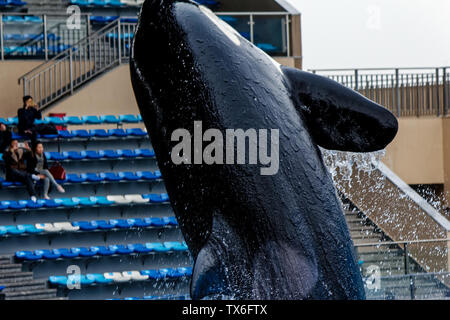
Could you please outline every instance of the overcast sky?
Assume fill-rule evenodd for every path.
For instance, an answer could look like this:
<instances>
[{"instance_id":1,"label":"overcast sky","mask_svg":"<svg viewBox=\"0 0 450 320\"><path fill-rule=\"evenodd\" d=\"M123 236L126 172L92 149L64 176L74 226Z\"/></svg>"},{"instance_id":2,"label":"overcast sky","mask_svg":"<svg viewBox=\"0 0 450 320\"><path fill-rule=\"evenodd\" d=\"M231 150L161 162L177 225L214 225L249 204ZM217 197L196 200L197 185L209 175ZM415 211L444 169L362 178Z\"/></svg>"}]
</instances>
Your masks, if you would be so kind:
<instances>
[{"instance_id":1,"label":"overcast sky","mask_svg":"<svg viewBox=\"0 0 450 320\"><path fill-rule=\"evenodd\" d=\"M304 68L308 69L313 68L381 67L450 66L450 0L287 0L292 4L302 13L302 24Z\"/></svg>"}]
</instances>

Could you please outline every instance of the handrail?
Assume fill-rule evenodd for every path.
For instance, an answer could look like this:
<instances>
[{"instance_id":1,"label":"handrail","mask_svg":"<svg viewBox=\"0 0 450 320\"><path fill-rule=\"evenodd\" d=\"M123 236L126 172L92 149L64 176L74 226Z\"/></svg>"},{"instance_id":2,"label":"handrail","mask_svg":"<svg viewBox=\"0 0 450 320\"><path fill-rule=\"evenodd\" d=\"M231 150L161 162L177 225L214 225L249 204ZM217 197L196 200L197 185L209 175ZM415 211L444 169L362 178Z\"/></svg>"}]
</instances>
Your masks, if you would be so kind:
<instances>
[{"instance_id":1,"label":"handrail","mask_svg":"<svg viewBox=\"0 0 450 320\"><path fill-rule=\"evenodd\" d=\"M412 244L432 243L443 242L450 242L450 238L446 238L448 239L432 239L420 240L400 241L390 241L392 242L386 241L382 242L370 243L362 243L360 244L356 243L355 242L354 247L372 247L387 246L391 245Z\"/></svg>"},{"instance_id":2,"label":"handrail","mask_svg":"<svg viewBox=\"0 0 450 320\"><path fill-rule=\"evenodd\" d=\"M115 20L109 23L100 29L93 33L88 37L82 39L77 42L71 47L63 51L51 59L39 65L32 69L28 72L20 77L19 76L18 82L20 85L20 80L26 77L30 74L39 69L44 65L52 62L57 60L61 57L69 52L69 51L73 51L73 47L79 46L81 44L86 41L90 38L94 38L104 31L105 30L115 24L117 24L117 21L121 18L116 18Z\"/></svg>"},{"instance_id":3,"label":"handrail","mask_svg":"<svg viewBox=\"0 0 450 320\"><path fill-rule=\"evenodd\" d=\"M316 71L321 72L332 72L353 71L357 70L366 71L376 71L397 70L424 70L428 69L445 68L450 68L450 66L436 66L432 67L394 67L368 68L340 68L332 69L334 68L328 69L318 69L314 68L312 69L308 69L308 71L312 72Z\"/></svg>"}]
</instances>

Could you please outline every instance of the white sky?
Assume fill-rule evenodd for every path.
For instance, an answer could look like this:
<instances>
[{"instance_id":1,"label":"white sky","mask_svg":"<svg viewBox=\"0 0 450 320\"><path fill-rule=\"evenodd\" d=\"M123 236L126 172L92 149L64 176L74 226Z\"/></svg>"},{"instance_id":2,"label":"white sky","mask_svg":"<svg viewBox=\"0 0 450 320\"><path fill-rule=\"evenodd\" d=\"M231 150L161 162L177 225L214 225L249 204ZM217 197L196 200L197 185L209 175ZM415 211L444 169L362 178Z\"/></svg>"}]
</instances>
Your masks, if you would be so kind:
<instances>
[{"instance_id":1,"label":"white sky","mask_svg":"<svg viewBox=\"0 0 450 320\"><path fill-rule=\"evenodd\" d=\"M421 67L450 66L450 0L287 0L302 13L302 25L304 69L317 68L394 67Z\"/></svg>"}]
</instances>

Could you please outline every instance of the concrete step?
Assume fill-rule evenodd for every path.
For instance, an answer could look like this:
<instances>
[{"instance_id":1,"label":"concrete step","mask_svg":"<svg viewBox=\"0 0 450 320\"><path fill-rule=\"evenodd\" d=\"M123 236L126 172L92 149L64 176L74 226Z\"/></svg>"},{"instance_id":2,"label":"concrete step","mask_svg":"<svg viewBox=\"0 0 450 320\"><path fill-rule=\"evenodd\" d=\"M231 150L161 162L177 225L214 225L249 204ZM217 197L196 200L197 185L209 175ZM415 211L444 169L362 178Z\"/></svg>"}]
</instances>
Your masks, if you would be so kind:
<instances>
[{"instance_id":1,"label":"concrete step","mask_svg":"<svg viewBox=\"0 0 450 320\"><path fill-rule=\"evenodd\" d=\"M33 291L38 290L47 289L47 281L45 280L30 280L32 281L16 282L8 283L4 284L5 289L2 291L5 293L9 292L28 291Z\"/></svg>"},{"instance_id":2,"label":"concrete step","mask_svg":"<svg viewBox=\"0 0 450 320\"><path fill-rule=\"evenodd\" d=\"M12 259L11 260L11 256L1 255L0 256L0 265L6 264L10 264Z\"/></svg>"},{"instance_id":3,"label":"concrete step","mask_svg":"<svg viewBox=\"0 0 450 320\"><path fill-rule=\"evenodd\" d=\"M5 300L36 300L54 298L56 297L57 290L55 289L40 289L42 290L21 291L13 292L9 292L5 293Z\"/></svg>"},{"instance_id":4,"label":"concrete step","mask_svg":"<svg viewBox=\"0 0 450 320\"><path fill-rule=\"evenodd\" d=\"M0 264L0 273L4 273L21 272L22 270L22 265L20 264Z\"/></svg>"},{"instance_id":5,"label":"concrete step","mask_svg":"<svg viewBox=\"0 0 450 320\"><path fill-rule=\"evenodd\" d=\"M10 273L1 273L0 276L0 284L4 285L4 284L8 283L17 282L21 282L33 280L33 273L31 272L14 272Z\"/></svg>"}]
</instances>

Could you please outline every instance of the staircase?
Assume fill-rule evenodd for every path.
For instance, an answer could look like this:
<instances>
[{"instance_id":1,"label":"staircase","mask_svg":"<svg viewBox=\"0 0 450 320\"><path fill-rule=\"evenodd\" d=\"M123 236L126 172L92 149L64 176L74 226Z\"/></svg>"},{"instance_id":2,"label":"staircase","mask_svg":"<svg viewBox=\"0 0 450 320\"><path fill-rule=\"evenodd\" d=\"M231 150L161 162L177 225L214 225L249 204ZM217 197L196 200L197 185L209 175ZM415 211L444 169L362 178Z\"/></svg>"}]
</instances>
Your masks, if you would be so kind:
<instances>
[{"instance_id":1,"label":"staircase","mask_svg":"<svg viewBox=\"0 0 450 320\"><path fill-rule=\"evenodd\" d=\"M80 89L84 85L98 76L108 71L124 62L128 62L132 39L136 23L123 23L119 18L76 43L70 48L62 52L50 60L38 66L20 77L18 81L23 85L23 94L33 96L40 106L41 110L44 110L56 102Z\"/></svg>"},{"instance_id":2,"label":"staircase","mask_svg":"<svg viewBox=\"0 0 450 320\"><path fill-rule=\"evenodd\" d=\"M58 290L47 288L47 280L33 280L33 272L22 272L22 264L16 264L12 263L12 256L0 256L0 284L5 287L1 294L4 294L5 300L31 300L54 299L59 299L56 294Z\"/></svg>"}]
</instances>

